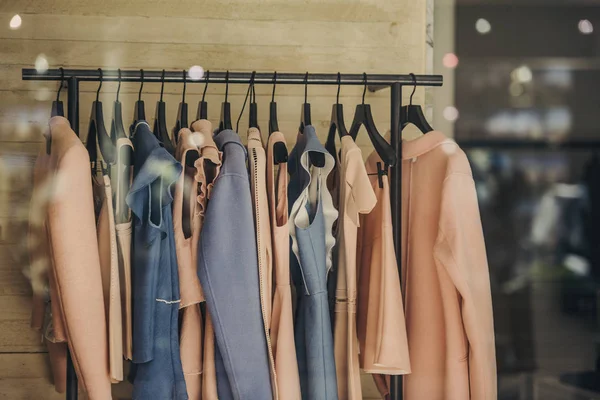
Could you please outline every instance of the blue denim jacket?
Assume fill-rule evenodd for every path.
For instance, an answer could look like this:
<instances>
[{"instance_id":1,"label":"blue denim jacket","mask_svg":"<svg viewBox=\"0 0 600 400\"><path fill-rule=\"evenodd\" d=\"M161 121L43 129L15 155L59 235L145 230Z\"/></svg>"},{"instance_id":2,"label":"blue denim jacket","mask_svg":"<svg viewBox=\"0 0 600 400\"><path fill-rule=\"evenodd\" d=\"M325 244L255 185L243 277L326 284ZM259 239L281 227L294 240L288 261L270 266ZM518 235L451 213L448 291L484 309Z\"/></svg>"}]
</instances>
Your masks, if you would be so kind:
<instances>
[{"instance_id":1,"label":"blue denim jacket","mask_svg":"<svg viewBox=\"0 0 600 400\"><path fill-rule=\"evenodd\" d=\"M171 195L171 185L177 181L182 169L181 165L172 157L156 138L146 122L139 122L135 127L132 141L135 149L134 158L134 180L126 200L133 213L134 230L133 234L132 271L133 313L133 399L146 400L188 400L180 357L178 334L179 289L171 205L173 199Z\"/></svg>"},{"instance_id":2,"label":"blue denim jacket","mask_svg":"<svg viewBox=\"0 0 600 400\"><path fill-rule=\"evenodd\" d=\"M213 187L206 213L198 251L198 275L205 293L207 305L214 327L216 342L216 353L215 362L219 400L272 400L272 391L267 346L260 304L258 264L249 177L246 165L246 151L238 135L233 130L225 130L215 135L215 142L223 154L222 167Z\"/></svg>"},{"instance_id":3,"label":"blue denim jacket","mask_svg":"<svg viewBox=\"0 0 600 400\"><path fill-rule=\"evenodd\" d=\"M290 252L290 267L297 294L297 303L295 319L295 342L300 378L302 400L337 400L337 382L335 366L334 348L327 289L327 267L328 249L326 239L328 235L333 239L331 231L333 222L337 217L337 212L333 207L330 196L326 201L325 196L329 196L325 182L334 164L334 159L320 143L312 126L307 126L302 134L298 134L298 141L290 153L288 164L290 175L288 190L290 213L290 228L294 232L297 248L297 257L294 251ZM308 225L298 227L293 219L292 209L302 193L309 185L317 191L314 201L308 200L304 206L308 217ZM316 166L310 166L308 154L314 152L325 154L326 166L320 169L321 182L311 182L310 170Z\"/></svg>"}]
</instances>

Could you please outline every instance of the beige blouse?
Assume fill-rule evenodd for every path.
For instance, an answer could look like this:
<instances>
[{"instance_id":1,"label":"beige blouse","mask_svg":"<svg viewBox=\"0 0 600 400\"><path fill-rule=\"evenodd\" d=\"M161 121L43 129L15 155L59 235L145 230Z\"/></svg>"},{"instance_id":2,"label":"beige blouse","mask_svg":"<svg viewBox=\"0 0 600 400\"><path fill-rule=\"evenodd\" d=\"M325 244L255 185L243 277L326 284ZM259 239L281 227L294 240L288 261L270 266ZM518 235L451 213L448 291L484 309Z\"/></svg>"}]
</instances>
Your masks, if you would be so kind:
<instances>
[{"instance_id":1,"label":"beige blouse","mask_svg":"<svg viewBox=\"0 0 600 400\"><path fill-rule=\"evenodd\" d=\"M280 400L300 400L301 396L298 367L295 348L291 286L290 281L288 212L287 189L288 182L287 163L279 163L277 172L274 160L274 147L276 143L286 144L284 136L281 132L273 132L269 137L266 150L267 164L266 170L267 190L271 226L275 288L273 299L270 334L275 366L279 396Z\"/></svg>"},{"instance_id":2,"label":"beige blouse","mask_svg":"<svg viewBox=\"0 0 600 400\"><path fill-rule=\"evenodd\" d=\"M221 160L220 152L216 148L211 136L201 132L193 132L185 128L180 130L175 156L181 163L184 170L175 188L173 207L173 219L181 296L180 313L180 353L189 400L198 400L202 398L203 344L203 322L199 303L205 300L197 274L197 250L209 189L212 185L212 179L216 176ZM205 131L210 132L210 122L197 121L196 128L200 129L207 123Z\"/></svg>"},{"instance_id":3,"label":"beige blouse","mask_svg":"<svg viewBox=\"0 0 600 400\"><path fill-rule=\"evenodd\" d=\"M273 398L278 399L278 391L274 357L269 330L271 322L271 317L273 286L273 265L271 235L271 229L267 194L266 171L266 156L259 130L251 127L248 131L248 158L251 192L252 196L258 254L258 269L260 288L260 299L268 351L271 375Z\"/></svg>"},{"instance_id":4,"label":"beige blouse","mask_svg":"<svg viewBox=\"0 0 600 400\"><path fill-rule=\"evenodd\" d=\"M104 298L107 327L109 368L111 380L114 384L123 380L123 343L121 297L117 244L112 198L112 191L110 178L105 174L97 180L98 188L98 195L102 205L97 220L97 234L102 282Z\"/></svg>"}]
</instances>

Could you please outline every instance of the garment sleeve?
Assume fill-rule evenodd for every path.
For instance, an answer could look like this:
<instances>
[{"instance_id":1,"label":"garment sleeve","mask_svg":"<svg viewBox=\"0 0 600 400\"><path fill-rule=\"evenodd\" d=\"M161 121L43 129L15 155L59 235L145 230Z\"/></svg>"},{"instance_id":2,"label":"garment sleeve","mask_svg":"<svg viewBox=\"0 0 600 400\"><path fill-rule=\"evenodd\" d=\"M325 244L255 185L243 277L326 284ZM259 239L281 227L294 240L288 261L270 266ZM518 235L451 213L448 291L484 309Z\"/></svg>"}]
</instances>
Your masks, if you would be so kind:
<instances>
[{"instance_id":1,"label":"garment sleeve","mask_svg":"<svg viewBox=\"0 0 600 400\"><path fill-rule=\"evenodd\" d=\"M445 179L442 195L438 237L434 249L435 261L445 268L460 295L462 321L468 342L469 380L471 400L493 400L497 399L495 349L491 295L489 275L486 253L474 182L471 176L465 173L453 173Z\"/></svg>"},{"instance_id":2,"label":"garment sleeve","mask_svg":"<svg viewBox=\"0 0 600 400\"><path fill-rule=\"evenodd\" d=\"M366 214L370 213L377 203L377 199L362 159L360 151L356 151L349 154L346 176L346 183L350 191L350 195L347 200L346 209L346 213L351 219L356 226L360 226L360 222L359 214Z\"/></svg>"},{"instance_id":3,"label":"garment sleeve","mask_svg":"<svg viewBox=\"0 0 600 400\"><path fill-rule=\"evenodd\" d=\"M70 353L80 382L87 392L90 399L109 399L111 395L111 386L109 378L106 322L93 206L91 182L88 168L89 158L83 147L75 147L68 151L60 162L59 171L54 189L56 196L48 211L49 226L54 262L54 273L67 335Z\"/></svg>"}]
</instances>

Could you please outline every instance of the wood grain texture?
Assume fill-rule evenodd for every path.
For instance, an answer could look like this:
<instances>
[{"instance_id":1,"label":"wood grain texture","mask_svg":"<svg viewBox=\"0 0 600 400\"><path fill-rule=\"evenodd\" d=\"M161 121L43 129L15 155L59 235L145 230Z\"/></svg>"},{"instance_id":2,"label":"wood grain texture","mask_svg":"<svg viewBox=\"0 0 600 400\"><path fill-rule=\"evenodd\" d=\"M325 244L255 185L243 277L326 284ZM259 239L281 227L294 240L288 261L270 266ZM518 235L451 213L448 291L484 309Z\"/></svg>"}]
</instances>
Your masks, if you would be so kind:
<instances>
[{"instance_id":1,"label":"wood grain texture","mask_svg":"<svg viewBox=\"0 0 600 400\"><path fill-rule=\"evenodd\" d=\"M0 5L0 300L4 301L0 313L0 399L63 399L53 391L44 347L38 334L29 328L31 288L27 278L29 259L26 243L33 164L47 126L51 103L59 86L56 82L21 81L21 68L33 66L37 59L46 59L49 67L147 69L182 70L198 64L206 69L223 70L298 72L425 73L426 0L103 0L1 0ZM304 95L302 86L279 86L276 93L280 126L290 146L294 145ZM309 93L314 125L324 142L336 91L335 86L310 86ZM375 93L367 93L366 102L371 103L378 129L382 134L389 130L390 110L388 89ZM79 135L85 140L91 103L95 96L97 83L81 83ZM169 130L174 125L182 84L166 84L164 90ZM342 87L340 101L344 106L347 126L351 123L355 105L360 102L362 86ZM125 124L130 124L139 83L123 83L120 94ZM225 90L224 85L208 85L209 119L217 124ZM257 91L259 122L266 129L271 85L259 85ZM145 84L143 97L149 122L153 122L155 104L159 96L160 84ZM105 125L109 127L117 83L103 84L100 100L104 103ZM230 85L229 96L235 125L247 88L243 85ZM205 84L187 85L187 102L192 121ZM370 376L363 376L364 399L379 398ZM115 385L114 399L130 399L131 385ZM357 140L365 158L372 150L368 136L362 131ZM20 13L23 22L20 29L10 30L7 24L15 13ZM247 111L240 121L241 135L245 141ZM423 101L423 90L418 89L415 102ZM404 90L404 98L408 100L409 90ZM62 98L66 105L65 89Z\"/></svg>"},{"instance_id":2,"label":"wood grain texture","mask_svg":"<svg viewBox=\"0 0 600 400\"><path fill-rule=\"evenodd\" d=\"M286 21L338 21L361 22L395 22L418 17L423 10L424 0L409 1L373 0L253 0L183 0L179 1L143 0L129 0L125 2L117 0L106 0L102 2L91 0L50 0L42 2L35 0L3 0L0 4L0 11L8 13L79 15L166 17L185 17L218 19L238 21L243 20L263 21L267 20Z\"/></svg>"}]
</instances>

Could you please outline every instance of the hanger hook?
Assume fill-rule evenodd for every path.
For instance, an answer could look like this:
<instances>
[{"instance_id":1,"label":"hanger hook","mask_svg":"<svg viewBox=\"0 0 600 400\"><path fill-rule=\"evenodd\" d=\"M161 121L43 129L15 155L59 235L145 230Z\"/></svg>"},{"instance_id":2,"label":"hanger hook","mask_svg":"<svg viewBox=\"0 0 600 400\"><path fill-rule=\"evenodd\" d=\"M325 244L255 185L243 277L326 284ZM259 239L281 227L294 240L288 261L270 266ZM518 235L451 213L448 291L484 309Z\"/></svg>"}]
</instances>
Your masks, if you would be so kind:
<instances>
[{"instance_id":1,"label":"hanger hook","mask_svg":"<svg viewBox=\"0 0 600 400\"><path fill-rule=\"evenodd\" d=\"M207 69L206 74L205 86L204 88L202 98L202 102L206 101L205 100L205 97L209 81L209 79L210 71L208 70Z\"/></svg>"},{"instance_id":2,"label":"hanger hook","mask_svg":"<svg viewBox=\"0 0 600 400\"><path fill-rule=\"evenodd\" d=\"M341 86L341 76L340 72L338 72L337 77L337 86L338 84L337 91L336 100L336 104L339 104L339 98Z\"/></svg>"},{"instance_id":3,"label":"hanger hook","mask_svg":"<svg viewBox=\"0 0 600 400\"><path fill-rule=\"evenodd\" d=\"M255 103L256 102L255 87L255 81L256 71L253 71L251 75L250 82L251 90L250 97L250 101L251 103Z\"/></svg>"},{"instance_id":4,"label":"hanger hook","mask_svg":"<svg viewBox=\"0 0 600 400\"><path fill-rule=\"evenodd\" d=\"M186 70L184 68L183 73L183 88L182 99L182 103L185 103L186 88L187 82L186 80L187 78Z\"/></svg>"},{"instance_id":5,"label":"hanger hook","mask_svg":"<svg viewBox=\"0 0 600 400\"><path fill-rule=\"evenodd\" d=\"M408 74L410 75L413 81L413 89L411 94L410 97L409 105L411 105L412 107L413 101L413 97L415 93L417 85L416 75L413 73Z\"/></svg>"},{"instance_id":6,"label":"hanger hook","mask_svg":"<svg viewBox=\"0 0 600 400\"><path fill-rule=\"evenodd\" d=\"M227 103L228 97L229 78L229 70L227 70L226 73L225 80L226 86L225 99L225 103Z\"/></svg>"},{"instance_id":7,"label":"hanger hook","mask_svg":"<svg viewBox=\"0 0 600 400\"><path fill-rule=\"evenodd\" d=\"M365 102L365 97L368 84L368 79L367 74L365 71L363 74L364 85L362 97L362 103L364 106Z\"/></svg>"},{"instance_id":8,"label":"hanger hook","mask_svg":"<svg viewBox=\"0 0 600 400\"><path fill-rule=\"evenodd\" d=\"M61 79L57 93L56 101L59 102L60 100L60 95L64 81L64 71L63 67L60 67L59 69L61 73Z\"/></svg>"},{"instance_id":9,"label":"hanger hook","mask_svg":"<svg viewBox=\"0 0 600 400\"><path fill-rule=\"evenodd\" d=\"M165 80L165 71L163 68L161 76L161 85L160 100L162 103L163 99L164 86Z\"/></svg>"},{"instance_id":10,"label":"hanger hook","mask_svg":"<svg viewBox=\"0 0 600 400\"><path fill-rule=\"evenodd\" d=\"M141 82L138 97L138 101L141 101L141 96L144 83L144 70L140 68Z\"/></svg>"},{"instance_id":11,"label":"hanger hook","mask_svg":"<svg viewBox=\"0 0 600 400\"><path fill-rule=\"evenodd\" d=\"M273 78L272 99L271 102L274 102L275 91L277 78L277 73L278 72L274 71Z\"/></svg>"},{"instance_id":12,"label":"hanger hook","mask_svg":"<svg viewBox=\"0 0 600 400\"><path fill-rule=\"evenodd\" d=\"M307 103L308 84L308 71L307 71L304 78L305 90L305 94L304 103Z\"/></svg>"},{"instance_id":13,"label":"hanger hook","mask_svg":"<svg viewBox=\"0 0 600 400\"><path fill-rule=\"evenodd\" d=\"M119 100L119 96L121 85L121 81L122 77L121 74L121 70L119 67L118 72L118 86L116 94L116 102L120 101Z\"/></svg>"},{"instance_id":14,"label":"hanger hook","mask_svg":"<svg viewBox=\"0 0 600 400\"><path fill-rule=\"evenodd\" d=\"M99 101L99 94L102 87L103 81L103 73L101 68L98 68L99 73L100 77L100 82L97 90L96 101Z\"/></svg>"}]
</instances>

